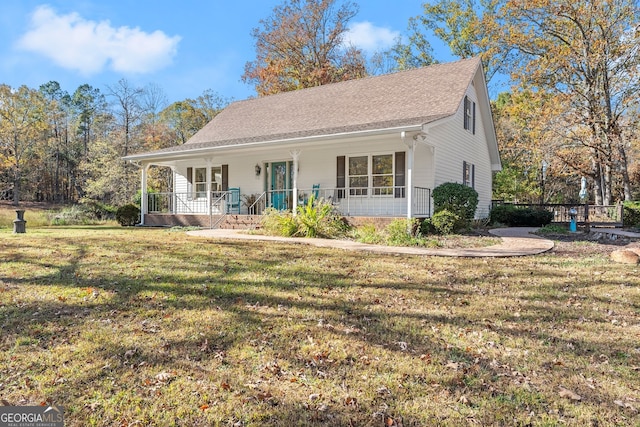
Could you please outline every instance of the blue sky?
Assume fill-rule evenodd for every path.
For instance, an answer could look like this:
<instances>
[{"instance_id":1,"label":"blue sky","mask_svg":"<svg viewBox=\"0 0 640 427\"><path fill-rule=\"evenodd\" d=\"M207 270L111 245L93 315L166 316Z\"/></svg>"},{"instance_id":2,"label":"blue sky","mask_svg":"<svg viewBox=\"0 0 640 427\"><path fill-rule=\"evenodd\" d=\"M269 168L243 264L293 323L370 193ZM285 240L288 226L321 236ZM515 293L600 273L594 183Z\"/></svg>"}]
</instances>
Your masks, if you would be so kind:
<instances>
[{"instance_id":1,"label":"blue sky","mask_svg":"<svg viewBox=\"0 0 640 427\"><path fill-rule=\"evenodd\" d=\"M281 0L181 0L130 1L116 0L51 0L47 2L30 0L0 1L0 83L16 87L23 85L35 88L49 81L58 81L63 89L71 93L80 85L87 83L103 91L107 85L112 85L122 78L137 86L153 84L163 89L169 102L197 97L209 88L225 97L239 100L255 95L253 88L240 80L246 62L255 58L254 41L249 33L259 25L259 20L268 17ZM351 22L350 41L367 52L388 47L396 36L406 33L408 18L420 13L423 0L359 0L359 14ZM437 53L439 59L446 60L451 57L445 53Z\"/></svg>"}]
</instances>

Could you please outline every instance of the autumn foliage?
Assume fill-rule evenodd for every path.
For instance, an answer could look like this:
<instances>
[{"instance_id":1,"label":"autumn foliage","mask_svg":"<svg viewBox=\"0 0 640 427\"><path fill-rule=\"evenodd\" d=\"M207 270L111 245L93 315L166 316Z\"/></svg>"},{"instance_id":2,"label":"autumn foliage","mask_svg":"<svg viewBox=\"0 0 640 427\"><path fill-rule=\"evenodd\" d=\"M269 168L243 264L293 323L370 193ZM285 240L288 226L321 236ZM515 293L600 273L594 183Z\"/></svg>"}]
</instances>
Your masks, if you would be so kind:
<instances>
[{"instance_id":1,"label":"autumn foliage","mask_svg":"<svg viewBox=\"0 0 640 427\"><path fill-rule=\"evenodd\" d=\"M338 0L288 0L283 4L275 7L271 16L260 21L260 28L255 28L252 33L256 43L256 59L246 63L243 81L255 85L256 92L261 96L327 84L366 76L365 62L360 50L351 46L345 46L343 42L348 22L357 12L356 4L344 1L340 6Z\"/></svg>"}]
</instances>

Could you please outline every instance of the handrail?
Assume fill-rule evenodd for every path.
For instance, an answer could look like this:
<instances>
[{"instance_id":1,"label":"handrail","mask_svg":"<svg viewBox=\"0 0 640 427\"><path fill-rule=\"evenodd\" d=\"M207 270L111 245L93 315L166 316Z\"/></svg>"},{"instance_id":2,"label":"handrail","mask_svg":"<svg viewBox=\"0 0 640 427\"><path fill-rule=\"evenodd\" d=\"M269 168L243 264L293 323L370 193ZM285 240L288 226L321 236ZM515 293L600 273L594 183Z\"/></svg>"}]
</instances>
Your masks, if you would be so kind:
<instances>
[{"instance_id":1,"label":"handrail","mask_svg":"<svg viewBox=\"0 0 640 427\"><path fill-rule=\"evenodd\" d=\"M220 194L217 199L211 201L209 212L210 229L213 229L219 225L226 217L228 213L226 209L223 210L223 214L217 219L215 223L213 223L213 211L211 207L221 204L219 203L224 201L223 206L226 205L226 199L229 192L227 191ZM212 195L220 192L211 192Z\"/></svg>"},{"instance_id":2,"label":"handrail","mask_svg":"<svg viewBox=\"0 0 640 427\"><path fill-rule=\"evenodd\" d=\"M252 215L252 212L257 212L256 207L256 205L260 202L262 202L263 209L260 211L264 212L264 206L266 206L266 200L267 192L265 191L257 198L255 202L248 207L248 211L249 215Z\"/></svg>"}]
</instances>

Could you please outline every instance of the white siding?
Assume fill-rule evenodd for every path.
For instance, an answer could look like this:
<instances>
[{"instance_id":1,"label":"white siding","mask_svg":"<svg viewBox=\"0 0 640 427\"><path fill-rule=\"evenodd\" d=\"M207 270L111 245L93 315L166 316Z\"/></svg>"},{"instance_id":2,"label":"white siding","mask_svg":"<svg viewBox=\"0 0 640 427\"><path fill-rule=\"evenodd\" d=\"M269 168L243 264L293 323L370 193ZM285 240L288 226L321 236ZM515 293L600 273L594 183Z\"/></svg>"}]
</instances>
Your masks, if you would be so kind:
<instances>
[{"instance_id":1,"label":"white siding","mask_svg":"<svg viewBox=\"0 0 640 427\"><path fill-rule=\"evenodd\" d=\"M174 192L187 194L190 187L186 179L187 168L194 168L228 165L228 187L240 187L241 195L258 194L270 189L270 177L267 165L273 162L293 161L292 151L299 151L297 188L309 194L314 184L320 186L320 196L327 198L334 195L336 186L337 156L351 156L385 154L393 154L397 152L405 152L405 176L409 161L408 148L403 142L399 131L391 134L365 138L355 138L280 148L246 150L242 155L221 153L207 159L178 160L175 167ZM406 215L407 199L388 196L371 196L370 197L350 198L350 200L341 200L338 207L345 214L352 214L356 209L359 215L371 214L400 216ZM415 158L413 186L432 188L434 177L432 153L430 148L417 144ZM262 170L260 177L255 175L255 164L261 165Z\"/></svg>"},{"instance_id":2,"label":"white siding","mask_svg":"<svg viewBox=\"0 0 640 427\"><path fill-rule=\"evenodd\" d=\"M465 162L475 165L475 189L478 193L479 197L478 209L476 214L479 218L488 216L492 194L492 177L491 164L481 116L483 112L480 107L474 87L470 86L467 92L468 98L476 103L476 115L475 134L468 130L464 129L464 101L459 107L456 115L439 126L435 126L429 130L428 140L436 146L435 152L435 174L434 187L447 182L463 183L463 163Z\"/></svg>"}]
</instances>

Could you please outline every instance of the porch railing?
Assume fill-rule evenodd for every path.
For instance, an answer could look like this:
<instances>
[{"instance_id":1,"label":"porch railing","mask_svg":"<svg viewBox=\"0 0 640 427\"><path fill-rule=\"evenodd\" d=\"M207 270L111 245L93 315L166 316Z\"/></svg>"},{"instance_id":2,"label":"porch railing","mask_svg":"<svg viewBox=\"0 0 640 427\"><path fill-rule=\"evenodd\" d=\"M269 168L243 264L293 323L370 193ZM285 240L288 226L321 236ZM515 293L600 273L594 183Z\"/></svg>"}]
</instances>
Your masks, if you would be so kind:
<instances>
[{"instance_id":1,"label":"porch railing","mask_svg":"<svg viewBox=\"0 0 640 427\"><path fill-rule=\"evenodd\" d=\"M211 214L218 215L225 214L227 210L226 203L230 193L225 191L223 192L216 191L211 193L209 198L206 192L190 193L176 193L172 192L150 193L147 194L147 213L155 214L159 213L166 214Z\"/></svg>"},{"instance_id":2,"label":"porch railing","mask_svg":"<svg viewBox=\"0 0 640 427\"><path fill-rule=\"evenodd\" d=\"M297 205L304 205L312 196L317 200L324 200L330 203L342 214L346 216L382 216L399 217L407 215L407 200L406 187L402 186L388 187L330 188L304 188L298 189ZM147 193L147 213L218 215L226 215L229 192L195 193ZM240 213L252 215L262 215L267 208L274 208L280 210L293 210L293 190L266 191L252 197L243 196L244 202ZM431 189L422 187L414 187L412 212L413 216L424 217L430 216L431 210Z\"/></svg>"}]
</instances>

